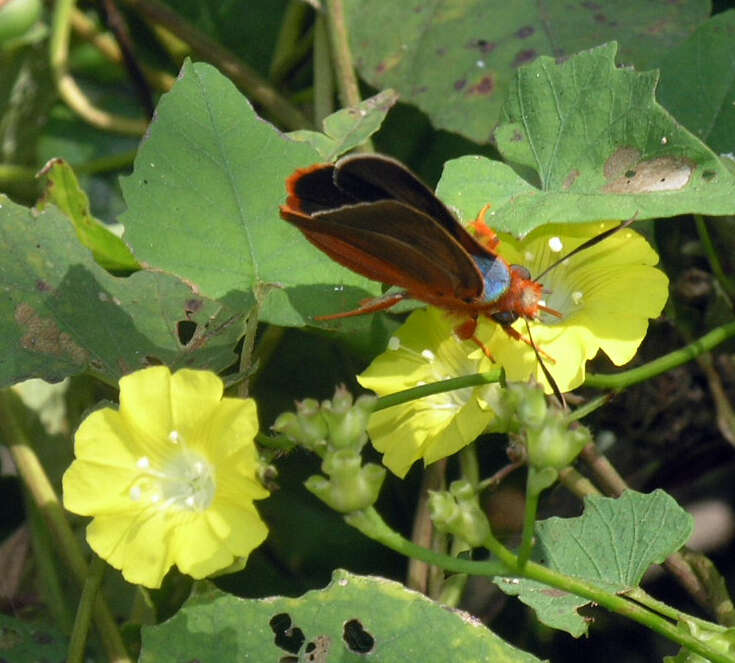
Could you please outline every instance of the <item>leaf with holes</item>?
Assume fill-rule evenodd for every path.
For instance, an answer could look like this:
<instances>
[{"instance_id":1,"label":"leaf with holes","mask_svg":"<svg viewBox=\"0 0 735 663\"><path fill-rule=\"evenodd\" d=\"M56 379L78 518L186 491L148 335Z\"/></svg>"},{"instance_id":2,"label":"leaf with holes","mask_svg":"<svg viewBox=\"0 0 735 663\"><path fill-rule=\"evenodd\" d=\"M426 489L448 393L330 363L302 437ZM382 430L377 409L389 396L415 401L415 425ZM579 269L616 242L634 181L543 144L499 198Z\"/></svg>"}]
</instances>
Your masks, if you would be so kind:
<instances>
[{"instance_id":1,"label":"leaf with holes","mask_svg":"<svg viewBox=\"0 0 735 663\"><path fill-rule=\"evenodd\" d=\"M321 158L308 144L292 141L257 116L248 102L226 77L207 64L186 62L173 90L162 97L154 120L136 158L133 174L121 182L128 209L121 219L126 228L124 237L139 260L184 278L206 296L224 301L239 311L251 295L262 304L261 318L273 324L301 326L313 315L341 311L358 300L378 293L380 286L341 267L309 244L298 230L279 218L278 206L285 201L285 180L296 168L308 166Z\"/></svg>"},{"instance_id":2,"label":"leaf with holes","mask_svg":"<svg viewBox=\"0 0 735 663\"><path fill-rule=\"evenodd\" d=\"M545 57L519 71L503 114L503 122L496 131L497 145L509 165L479 157L464 157L447 163L438 190L444 201L458 209L463 219L473 218L486 203L493 205L487 221L495 228L521 235L542 224L553 222L585 222L614 219L666 217L688 213L719 215L735 213L735 178L708 147L676 122L654 99L656 72L639 73L615 67L615 44L579 54L561 63Z\"/></svg>"},{"instance_id":3,"label":"leaf with holes","mask_svg":"<svg viewBox=\"0 0 735 663\"><path fill-rule=\"evenodd\" d=\"M173 368L188 367L221 370L236 361L233 349L242 331L241 315L195 293L184 283L168 274L140 271L127 278L112 277L94 261L88 250L81 245L68 219L51 205L40 216L0 195L0 290L6 294L0 301L0 333L5 349L0 355L0 387L33 377L56 381L88 370L114 384L121 375L153 363L165 363Z\"/></svg>"},{"instance_id":4,"label":"leaf with holes","mask_svg":"<svg viewBox=\"0 0 735 663\"><path fill-rule=\"evenodd\" d=\"M577 518L552 518L536 523L537 545L533 557L548 567L570 576L585 579L610 591L622 592L639 584L646 570L653 564L662 562L681 547L691 537L694 519L661 489L647 495L629 490L617 499L594 496L586 498L584 514ZM568 632L577 637L587 632L588 623L575 611L590 601L564 591L522 578L496 578L495 583L507 594L519 596L521 601L534 608L543 623Z\"/></svg>"},{"instance_id":5,"label":"leaf with holes","mask_svg":"<svg viewBox=\"0 0 735 663\"><path fill-rule=\"evenodd\" d=\"M595 2L490 2L437 0L422 3L351 0L346 6L351 46L360 75L375 88L395 87L402 100L416 105L427 114L435 127L459 133L479 143L487 143L500 116L502 106L514 83L513 77L518 68L541 55L564 57L615 39L621 43L623 61L645 70L670 48L684 40L709 14L709 4L703 0L683 0L675 3Z\"/></svg>"},{"instance_id":6,"label":"leaf with holes","mask_svg":"<svg viewBox=\"0 0 735 663\"><path fill-rule=\"evenodd\" d=\"M496 663L530 663L538 659L509 645L468 614L457 610L451 610L395 582L375 577L356 576L338 569L326 589L308 592L299 598L272 597L256 600L245 600L212 589L191 598L177 614L165 623L143 629L141 663L193 660L312 661L316 663L375 661L450 661L454 663L473 663L477 661L492 661Z\"/></svg>"}]
</instances>

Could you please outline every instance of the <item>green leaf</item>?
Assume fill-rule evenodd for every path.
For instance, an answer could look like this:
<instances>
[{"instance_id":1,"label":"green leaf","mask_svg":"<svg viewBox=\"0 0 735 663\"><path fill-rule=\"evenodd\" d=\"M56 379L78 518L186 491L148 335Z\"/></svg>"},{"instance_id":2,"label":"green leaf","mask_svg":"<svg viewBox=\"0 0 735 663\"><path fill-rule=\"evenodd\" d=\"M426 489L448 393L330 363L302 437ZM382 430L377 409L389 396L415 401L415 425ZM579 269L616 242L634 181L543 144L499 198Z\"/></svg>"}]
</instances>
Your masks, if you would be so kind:
<instances>
[{"instance_id":1,"label":"green leaf","mask_svg":"<svg viewBox=\"0 0 735 663\"><path fill-rule=\"evenodd\" d=\"M509 645L469 615L457 610L453 611L395 582L375 577L362 577L337 569L330 584L323 590L311 591L299 598L272 597L259 600L244 600L213 589L191 598L173 618L161 625L143 628L140 663L193 660L311 661L315 663L374 661L413 661L467 663L479 661L529 663L538 659Z\"/></svg>"},{"instance_id":2,"label":"green leaf","mask_svg":"<svg viewBox=\"0 0 735 663\"><path fill-rule=\"evenodd\" d=\"M121 182L128 210L121 218L126 228L124 236L139 260L180 276L210 298L222 299L239 311L252 295L262 303L261 319L275 324L301 326L313 315L339 312L363 298L379 293L378 285L345 269L311 246L297 229L279 218L278 206L285 202L285 180L296 170L321 159L310 146L289 139L258 117L233 84L210 65L186 63L172 91L162 97L154 120L136 158L134 173Z\"/></svg>"},{"instance_id":3,"label":"green leaf","mask_svg":"<svg viewBox=\"0 0 735 663\"><path fill-rule=\"evenodd\" d=\"M104 268L112 271L131 272L141 269L140 265L122 240L91 214L88 197L80 186L72 168L64 160L56 158L48 162L40 173L48 177L48 185L43 200L37 208L43 210L49 202L57 206L71 221L81 243L91 250L96 261Z\"/></svg>"},{"instance_id":4,"label":"green leaf","mask_svg":"<svg viewBox=\"0 0 735 663\"><path fill-rule=\"evenodd\" d=\"M531 185L506 164L478 157L464 157L447 163L438 190L444 201L457 208L462 218L473 218L487 202L493 205L487 221L494 228L520 235L548 222L584 222L613 219L664 217L693 212L718 216L735 212L735 179L714 153L667 114L654 100L655 73L639 73L614 66L615 47L614 43L575 56L560 64L545 56L519 71L504 111L504 122L496 132L498 149L517 170L535 178L537 185Z\"/></svg>"},{"instance_id":5,"label":"green leaf","mask_svg":"<svg viewBox=\"0 0 735 663\"><path fill-rule=\"evenodd\" d=\"M40 661L62 661L66 659L67 649L67 642L65 636L54 627L37 624L33 624L0 613L0 659L17 663L36 663Z\"/></svg>"},{"instance_id":6,"label":"green leaf","mask_svg":"<svg viewBox=\"0 0 735 663\"><path fill-rule=\"evenodd\" d=\"M428 115L435 127L457 132L479 143L488 142L518 67L542 55L561 57L613 40L621 41L623 61L644 68L651 66L663 53L686 38L709 14L709 3L703 0L687 0L675 3L643 3L626 0L605 3L552 1L541 4L530 0L500 3L471 0L436 0L430 3L388 3L383 0L350 0L346 5L351 44L360 75L376 89L395 88L403 100L416 105Z\"/></svg>"},{"instance_id":7,"label":"green leaf","mask_svg":"<svg viewBox=\"0 0 735 663\"><path fill-rule=\"evenodd\" d=\"M294 131L287 134L290 138L302 142L308 142L320 155L324 161L330 162L351 149L363 143L378 130L391 107L397 102L398 96L393 90L387 89L355 106L340 110L326 117L323 122L324 133L305 130Z\"/></svg>"},{"instance_id":8,"label":"green leaf","mask_svg":"<svg viewBox=\"0 0 735 663\"><path fill-rule=\"evenodd\" d=\"M547 566L564 574L593 582L611 592L621 592L638 585L646 570L653 564L662 562L686 542L693 531L693 519L671 496L659 489L648 495L627 489L618 499L595 496L585 498L585 511L581 517L564 519L555 517L536 523L537 545L533 556ZM519 578L498 578L495 583L507 594L519 596L520 600L533 608L542 622L577 637L587 632L587 622L575 611L590 601L559 589L552 588L535 581Z\"/></svg>"},{"instance_id":9,"label":"green leaf","mask_svg":"<svg viewBox=\"0 0 735 663\"><path fill-rule=\"evenodd\" d=\"M731 10L716 15L700 26L686 41L672 49L660 63L661 79L657 92L658 99L681 123L718 153L732 153L735 149L735 10Z\"/></svg>"},{"instance_id":10,"label":"green leaf","mask_svg":"<svg viewBox=\"0 0 735 663\"><path fill-rule=\"evenodd\" d=\"M34 376L53 381L88 370L114 384L121 375L160 361L174 368L184 367L222 369L234 362L233 348L242 332L240 316L218 303L207 300L177 279L167 274L140 271L127 278L114 277L100 267L80 244L67 218L51 205L40 216L0 195L0 290L6 294L0 300L0 334L4 342L4 350L0 357L0 386L6 386Z\"/></svg>"}]
</instances>

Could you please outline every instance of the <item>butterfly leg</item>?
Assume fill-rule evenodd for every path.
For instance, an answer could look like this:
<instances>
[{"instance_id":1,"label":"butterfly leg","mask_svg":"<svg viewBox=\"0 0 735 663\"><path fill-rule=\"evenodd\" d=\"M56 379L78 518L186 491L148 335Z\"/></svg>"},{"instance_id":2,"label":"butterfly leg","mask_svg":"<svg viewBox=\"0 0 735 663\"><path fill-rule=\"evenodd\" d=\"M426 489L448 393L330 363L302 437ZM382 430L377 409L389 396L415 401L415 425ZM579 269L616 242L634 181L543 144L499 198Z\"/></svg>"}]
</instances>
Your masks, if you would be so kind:
<instances>
[{"instance_id":1,"label":"butterfly leg","mask_svg":"<svg viewBox=\"0 0 735 663\"><path fill-rule=\"evenodd\" d=\"M491 207L491 203L487 203L480 211L474 221L469 224L476 234L477 238L485 248L493 252L499 242L499 240L496 234L487 224L485 220L487 212Z\"/></svg>"},{"instance_id":2,"label":"butterfly leg","mask_svg":"<svg viewBox=\"0 0 735 663\"><path fill-rule=\"evenodd\" d=\"M491 353L481 340L475 334L477 326L477 316L469 318L455 328L455 333L461 340L471 340L478 345L486 356L495 364L495 359Z\"/></svg>"},{"instance_id":3,"label":"butterfly leg","mask_svg":"<svg viewBox=\"0 0 735 663\"><path fill-rule=\"evenodd\" d=\"M552 363L556 363L554 358L537 346L531 339L524 336L512 327L508 325L501 325L501 327L507 335L514 339L525 343L535 350L540 355Z\"/></svg>"},{"instance_id":4,"label":"butterfly leg","mask_svg":"<svg viewBox=\"0 0 735 663\"><path fill-rule=\"evenodd\" d=\"M357 316L387 310L407 297L406 292L400 292L364 300L360 304L359 308L350 311L327 315L319 316L315 316L315 320L321 321L338 319Z\"/></svg>"}]
</instances>

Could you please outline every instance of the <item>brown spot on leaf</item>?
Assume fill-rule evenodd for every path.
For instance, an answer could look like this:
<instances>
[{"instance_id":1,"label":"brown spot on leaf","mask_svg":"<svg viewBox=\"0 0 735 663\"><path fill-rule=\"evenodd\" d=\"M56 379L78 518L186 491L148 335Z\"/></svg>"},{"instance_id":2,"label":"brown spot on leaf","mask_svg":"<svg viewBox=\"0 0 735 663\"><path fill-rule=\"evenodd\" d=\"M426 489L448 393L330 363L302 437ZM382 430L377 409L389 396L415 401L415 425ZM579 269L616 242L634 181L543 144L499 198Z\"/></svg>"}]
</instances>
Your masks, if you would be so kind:
<instances>
[{"instance_id":1,"label":"brown spot on leaf","mask_svg":"<svg viewBox=\"0 0 735 663\"><path fill-rule=\"evenodd\" d=\"M494 78L491 74L483 77L478 83L472 86L467 90L467 94L480 95L490 95L494 91L495 85Z\"/></svg>"},{"instance_id":2,"label":"brown spot on leaf","mask_svg":"<svg viewBox=\"0 0 735 663\"><path fill-rule=\"evenodd\" d=\"M483 39L477 39L471 40L468 44L468 48L474 48L480 51L481 53L486 54L494 51L496 47L496 43Z\"/></svg>"},{"instance_id":3,"label":"brown spot on leaf","mask_svg":"<svg viewBox=\"0 0 735 663\"><path fill-rule=\"evenodd\" d=\"M196 298L192 298L187 300L185 304L185 310L188 314L191 313L196 313L203 307L204 301Z\"/></svg>"},{"instance_id":4,"label":"brown spot on leaf","mask_svg":"<svg viewBox=\"0 0 735 663\"><path fill-rule=\"evenodd\" d=\"M33 307L26 303L21 303L15 310L15 321L25 332L21 339L21 346L29 351L52 355L69 359L77 364L84 365L88 360L88 352L83 348L75 343L71 335L60 330L54 319L41 317Z\"/></svg>"},{"instance_id":5,"label":"brown spot on leaf","mask_svg":"<svg viewBox=\"0 0 735 663\"><path fill-rule=\"evenodd\" d=\"M40 292L51 292L53 289L51 285L47 282L41 279L36 282L36 289Z\"/></svg>"},{"instance_id":6,"label":"brown spot on leaf","mask_svg":"<svg viewBox=\"0 0 735 663\"><path fill-rule=\"evenodd\" d=\"M684 188L690 181L696 165L693 161L682 157L669 156L646 160L640 160L640 153L637 149L630 147L622 147L609 157L604 166L604 174L608 183L603 190L610 193L649 193L680 190Z\"/></svg>"},{"instance_id":7,"label":"brown spot on leaf","mask_svg":"<svg viewBox=\"0 0 735 663\"><path fill-rule=\"evenodd\" d=\"M568 595L568 592L559 589L551 588L547 588L540 591L540 593L553 598L562 597Z\"/></svg>"},{"instance_id":8,"label":"brown spot on leaf","mask_svg":"<svg viewBox=\"0 0 735 663\"><path fill-rule=\"evenodd\" d=\"M577 169L573 169L566 177L562 186L563 190L569 190L580 174L580 171Z\"/></svg>"},{"instance_id":9,"label":"brown spot on leaf","mask_svg":"<svg viewBox=\"0 0 735 663\"><path fill-rule=\"evenodd\" d=\"M602 13L596 13L593 18L595 22L603 24L607 22L607 17Z\"/></svg>"},{"instance_id":10,"label":"brown spot on leaf","mask_svg":"<svg viewBox=\"0 0 735 663\"><path fill-rule=\"evenodd\" d=\"M459 91L460 90L465 87L466 83L467 83L466 79L460 79L454 82L454 89Z\"/></svg>"},{"instance_id":11,"label":"brown spot on leaf","mask_svg":"<svg viewBox=\"0 0 735 663\"><path fill-rule=\"evenodd\" d=\"M535 49L526 49L518 52L512 64L515 67L523 65L535 60L538 55Z\"/></svg>"},{"instance_id":12,"label":"brown spot on leaf","mask_svg":"<svg viewBox=\"0 0 735 663\"><path fill-rule=\"evenodd\" d=\"M516 130L514 130L514 132L511 138L510 139L511 142L519 142L523 140L523 135L520 131Z\"/></svg>"},{"instance_id":13,"label":"brown spot on leaf","mask_svg":"<svg viewBox=\"0 0 735 663\"><path fill-rule=\"evenodd\" d=\"M523 39L527 38L535 33L535 29L531 26L524 26L516 32L516 37Z\"/></svg>"}]
</instances>

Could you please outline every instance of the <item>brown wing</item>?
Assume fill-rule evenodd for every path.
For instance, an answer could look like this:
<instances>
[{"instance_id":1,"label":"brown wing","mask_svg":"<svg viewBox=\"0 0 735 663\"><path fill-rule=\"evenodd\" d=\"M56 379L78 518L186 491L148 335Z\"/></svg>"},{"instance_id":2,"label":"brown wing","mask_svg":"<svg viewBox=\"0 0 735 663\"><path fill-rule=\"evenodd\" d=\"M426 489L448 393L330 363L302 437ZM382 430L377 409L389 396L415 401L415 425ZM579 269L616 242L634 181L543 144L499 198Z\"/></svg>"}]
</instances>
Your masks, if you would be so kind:
<instances>
[{"instance_id":1,"label":"brown wing","mask_svg":"<svg viewBox=\"0 0 735 663\"><path fill-rule=\"evenodd\" d=\"M312 243L342 265L371 279L406 289L415 297L420 298L422 291L430 296L464 299L480 297L483 291L483 279L473 259L452 235L438 222L418 209L396 200L380 200L375 202L343 206L309 215L300 209L287 205L281 207L281 216L298 227Z\"/></svg>"},{"instance_id":2,"label":"brown wing","mask_svg":"<svg viewBox=\"0 0 735 663\"><path fill-rule=\"evenodd\" d=\"M480 244L475 239L436 196L416 175L400 162L387 156L376 154L356 154L344 157L336 162L333 168L333 180L337 189L356 200L369 201L391 199L403 202L423 212L436 221L459 242L466 251L472 255L490 257L494 255Z\"/></svg>"}]
</instances>

